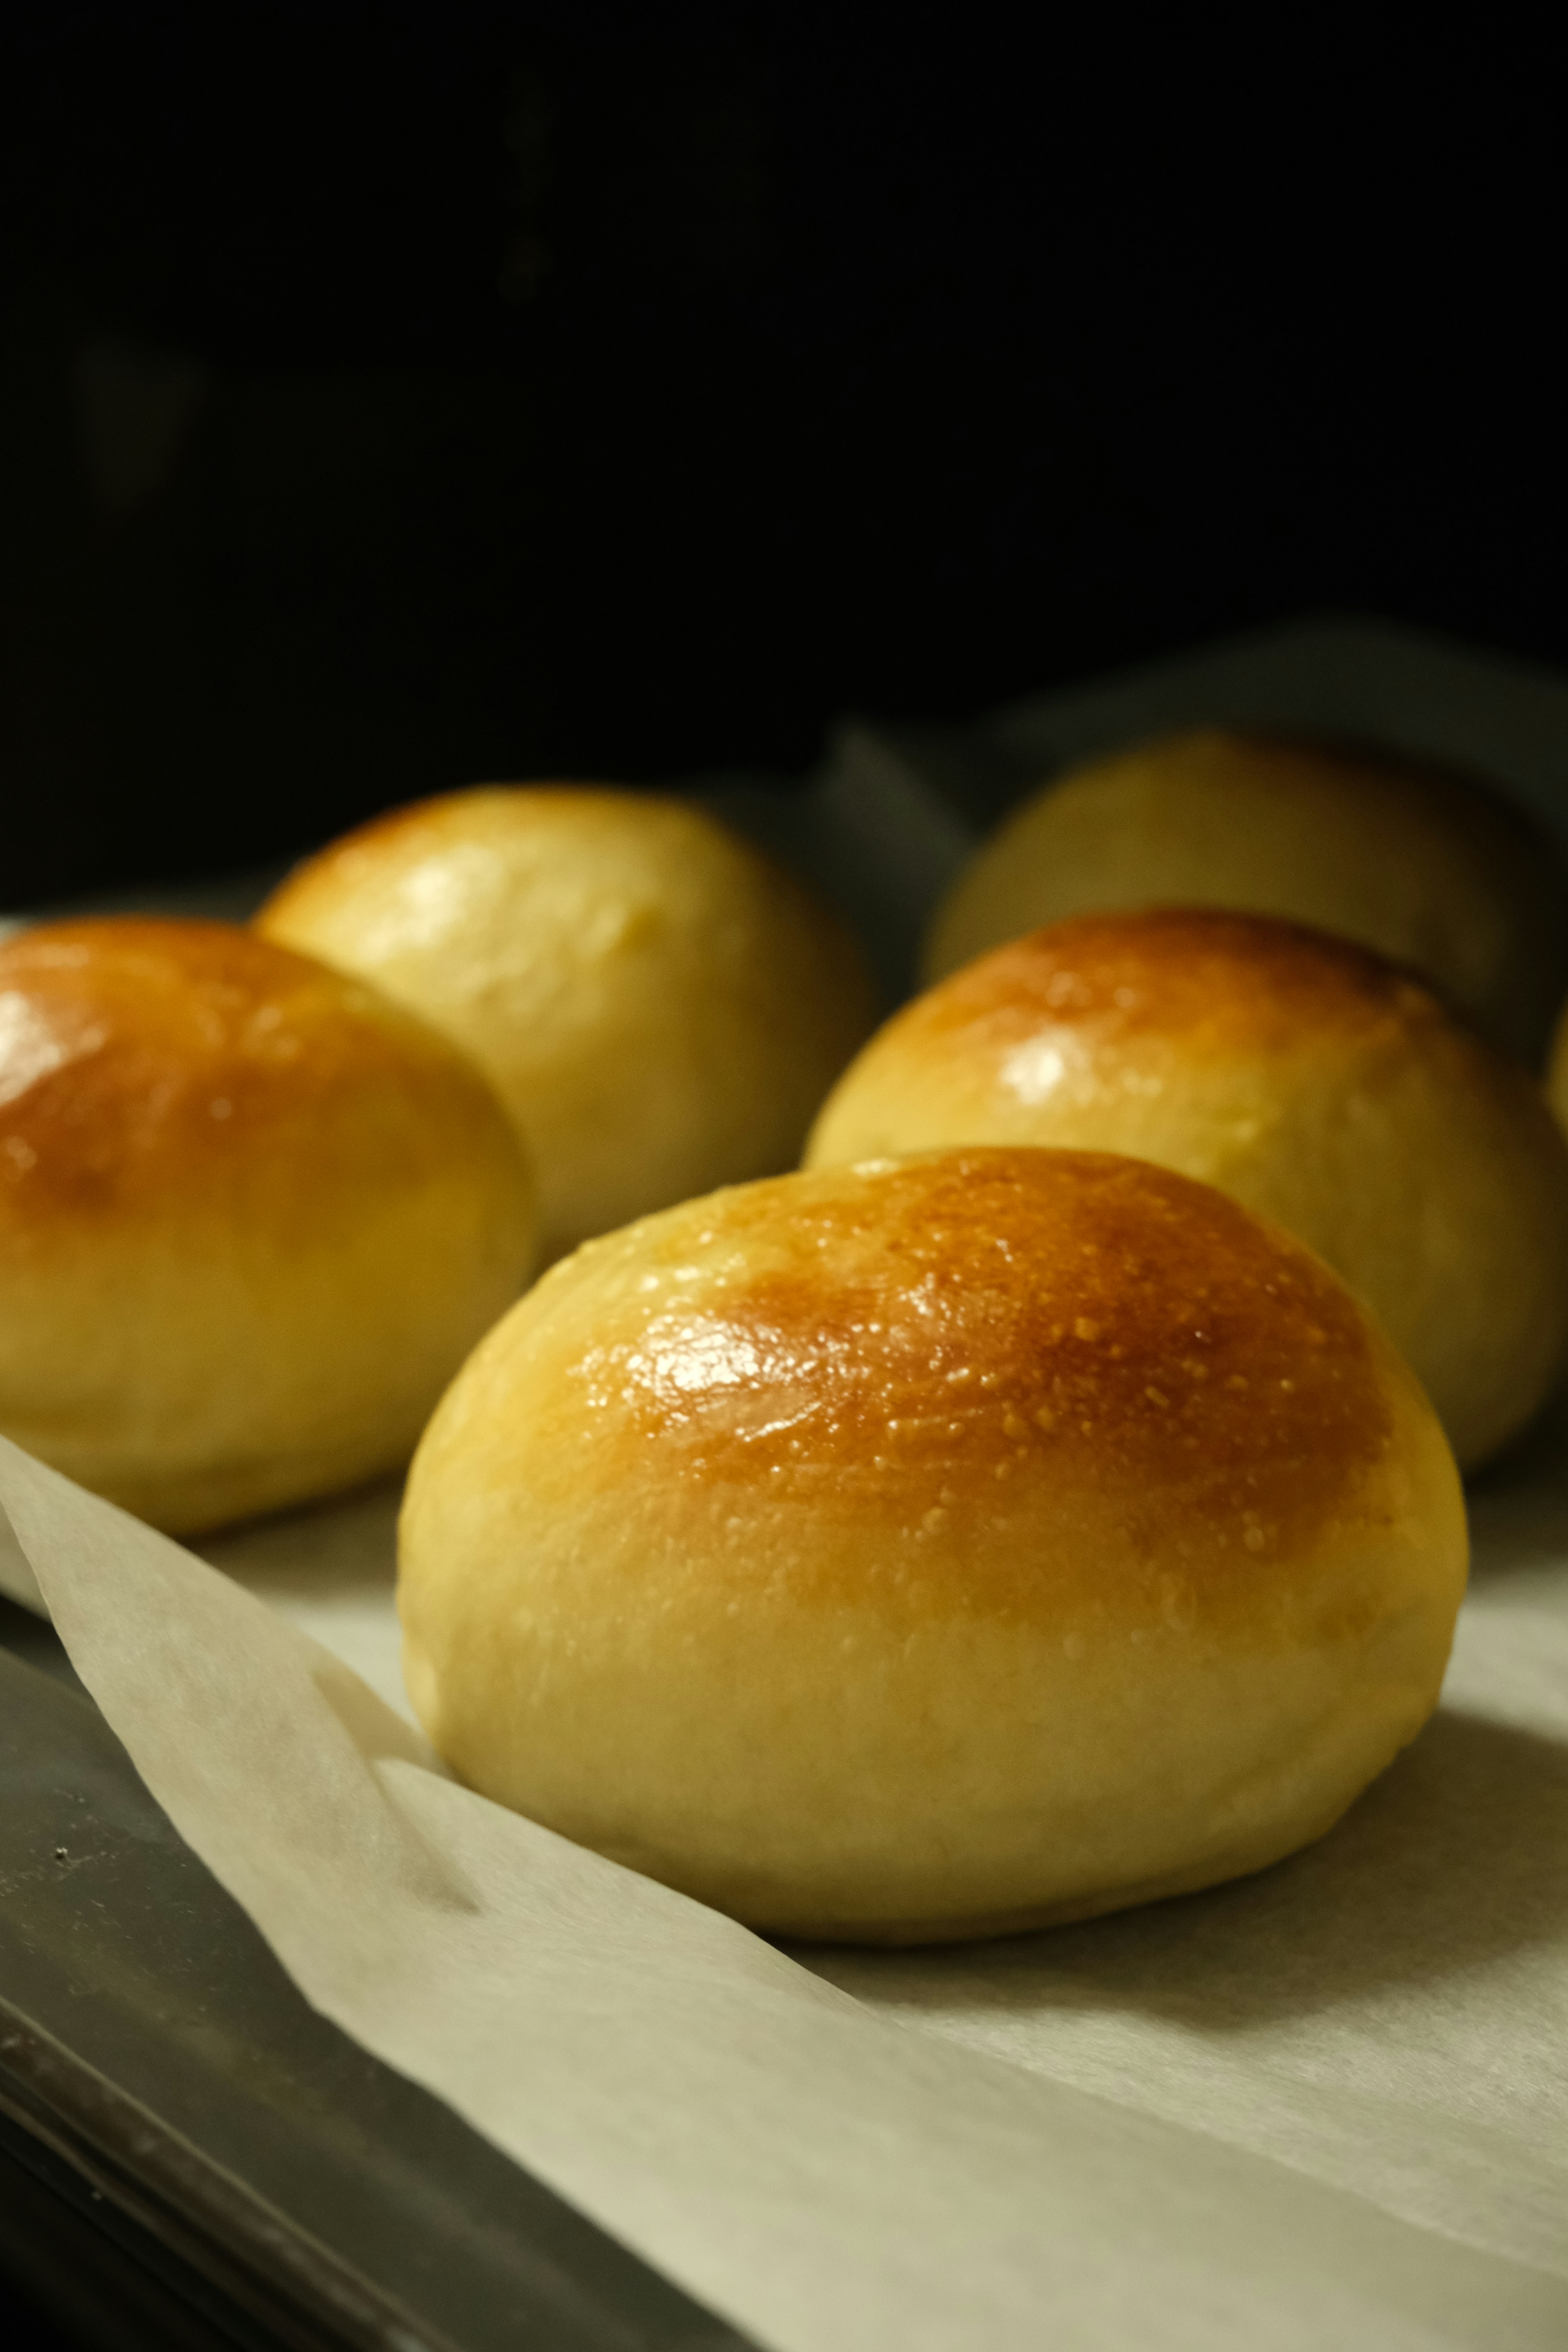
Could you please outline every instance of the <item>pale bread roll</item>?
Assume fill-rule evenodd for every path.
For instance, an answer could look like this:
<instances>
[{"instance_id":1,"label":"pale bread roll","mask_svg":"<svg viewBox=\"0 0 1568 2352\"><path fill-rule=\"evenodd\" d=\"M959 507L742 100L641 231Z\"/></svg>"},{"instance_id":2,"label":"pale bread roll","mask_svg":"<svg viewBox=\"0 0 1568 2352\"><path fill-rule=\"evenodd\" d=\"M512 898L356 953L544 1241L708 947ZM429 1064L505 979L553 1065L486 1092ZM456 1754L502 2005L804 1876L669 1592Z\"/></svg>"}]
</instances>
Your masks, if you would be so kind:
<instances>
[{"instance_id":1,"label":"pale bread roll","mask_svg":"<svg viewBox=\"0 0 1568 2352\"><path fill-rule=\"evenodd\" d=\"M466 790L396 812L349 835L299 868L256 919L264 934L369 978L471 1053L513 1116L539 1172L548 1254L685 1196L794 1164L814 1110L875 1017L870 979L846 929L792 878L707 815L675 801L597 788L535 785Z\"/></svg>"},{"instance_id":2,"label":"pale bread roll","mask_svg":"<svg viewBox=\"0 0 1568 2352\"><path fill-rule=\"evenodd\" d=\"M471 1787L769 1933L885 1942L964 1938L1089 1915L1256 1870L1325 1832L1435 1706L1467 1568L1463 1500L1441 1429L1406 1367L1336 1278L1299 1244L1207 1188L1141 1162L1098 1154L984 1150L782 1178L695 1201L590 1245L554 1271L482 1342L436 1413L415 1460L402 1522L400 1590L409 1695L437 1746Z\"/></svg>"},{"instance_id":3,"label":"pale bread roll","mask_svg":"<svg viewBox=\"0 0 1568 2352\"><path fill-rule=\"evenodd\" d=\"M1568 987L1568 895L1559 854L1533 822L1469 779L1365 749L1209 729L1158 739L1083 766L1056 781L1013 814L962 874L931 926L924 971L935 981L994 946L1072 914L1162 905L1211 906L1276 915L1337 932L1415 969L1500 1045L1538 1066L1551 1022Z\"/></svg>"},{"instance_id":4,"label":"pale bread roll","mask_svg":"<svg viewBox=\"0 0 1568 2352\"><path fill-rule=\"evenodd\" d=\"M478 1074L445 1040L365 987L237 929L215 923L119 919L41 925L0 945L0 1429L30 1452L163 1528L184 1532L321 1496L400 1465L442 1390L476 1339L515 1298L535 1258L538 1227L530 1177L504 1114Z\"/></svg>"},{"instance_id":5,"label":"pale bread roll","mask_svg":"<svg viewBox=\"0 0 1568 2352\"><path fill-rule=\"evenodd\" d=\"M861 1053L823 1108L807 1150L812 1166L968 1142L1069 1146L1130 1152L1212 1183L1303 1238L1371 1305L1428 1391L1462 1466L1480 1463L1522 1426L1542 1402L1568 1345L1568 1155L1532 1080L1451 1017L1415 979L1349 943L1275 920L1202 910L1163 910L1066 920L984 957L897 1013Z\"/></svg>"}]
</instances>

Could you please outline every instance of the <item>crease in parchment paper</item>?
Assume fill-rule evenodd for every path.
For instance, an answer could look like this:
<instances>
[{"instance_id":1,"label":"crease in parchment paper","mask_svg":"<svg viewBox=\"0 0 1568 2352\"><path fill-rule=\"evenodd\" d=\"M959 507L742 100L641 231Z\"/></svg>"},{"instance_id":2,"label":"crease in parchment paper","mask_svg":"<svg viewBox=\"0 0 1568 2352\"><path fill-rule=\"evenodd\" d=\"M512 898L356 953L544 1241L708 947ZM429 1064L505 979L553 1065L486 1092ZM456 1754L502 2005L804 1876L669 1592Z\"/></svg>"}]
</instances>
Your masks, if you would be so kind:
<instances>
[{"instance_id":1,"label":"crease in parchment paper","mask_svg":"<svg viewBox=\"0 0 1568 2352\"><path fill-rule=\"evenodd\" d=\"M1182 2020L1226 1944L1222 1908L1246 1887L1098 1925L1145 1948L1125 1962L1121 1998L1133 2027L1094 2058L1024 2026L1042 2015L1117 2018L1117 1979L1086 1960L1091 1929L949 1955L812 1955L811 1968L709 1910L489 1804L440 1773L419 1735L326 1650L242 1585L0 1441L0 1502L79 1674L176 1827L251 1916L309 2000L689 2289L777 2352L958 2352L958 2347L1547 2347L1568 2333L1568 2280L1488 2236L1484 2210L1420 2228L1361 2180L1357 2193L1310 2177L1300 2152L1226 2145L1225 2102L1184 2115L1158 2010ZM1312 2063L1289 2041L1342 2004L1310 1968L1270 1995L1265 1957L1298 1949L1301 1924L1282 1871L1250 1884L1279 1915L1236 1954L1231 2099L1270 2074L1269 2043L1283 2032L1298 2128L1311 2134ZM1478 2115L1469 2146L1483 2171L1527 2189L1513 2140ZM1502 1931L1463 1959L1460 1979L1518 1958ZM1384 2131L1386 2100L1374 2087L1369 2128ZM1352 2134L1357 2118L1333 2100L1332 2128ZM1448 2036L1463 2058L1465 2019L1456 2011ZM1137 2032L1157 2034L1141 2066ZM1376 1966L1360 1997L1380 1998Z\"/></svg>"}]
</instances>

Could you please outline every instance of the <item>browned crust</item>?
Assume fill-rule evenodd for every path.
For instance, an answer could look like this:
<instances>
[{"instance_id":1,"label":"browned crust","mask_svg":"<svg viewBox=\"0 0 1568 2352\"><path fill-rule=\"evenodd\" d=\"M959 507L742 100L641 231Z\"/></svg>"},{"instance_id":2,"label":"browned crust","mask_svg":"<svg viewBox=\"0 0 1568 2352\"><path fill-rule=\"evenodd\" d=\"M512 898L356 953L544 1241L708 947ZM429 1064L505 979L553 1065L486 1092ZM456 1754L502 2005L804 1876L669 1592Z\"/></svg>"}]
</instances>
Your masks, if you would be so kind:
<instances>
[{"instance_id":1,"label":"browned crust","mask_svg":"<svg viewBox=\"0 0 1568 2352\"><path fill-rule=\"evenodd\" d=\"M1100 1043L1154 1035L1214 1052L1285 1050L1312 1040L1443 1024L1449 1019L1417 976L1365 949L1315 929L1279 919L1205 908L1163 908L1068 918L986 953L928 992L889 1024L881 1036L910 1047L928 1040L950 1050L962 1032L968 1043L1004 1045L1054 1027L1090 1030Z\"/></svg>"},{"instance_id":2,"label":"browned crust","mask_svg":"<svg viewBox=\"0 0 1568 2352\"><path fill-rule=\"evenodd\" d=\"M437 1174L451 1161L455 1133L470 1130L507 1159L513 1154L502 1115L481 1080L444 1040L363 985L239 928L207 922L118 918L41 925L0 945L0 1212L12 1236L68 1236L89 1223L142 1216L166 1222L183 1202L194 1216L224 1215L241 1192L274 1223L297 1216L308 1222L363 1181L375 1192ZM279 1150L300 1181L279 1180Z\"/></svg>"},{"instance_id":3,"label":"browned crust","mask_svg":"<svg viewBox=\"0 0 1568 2352\"><path fill-rule=\"evenodd\" d=\"M1190 1552L1205 1610L1258 1612L1270 1561L1298 1552L1352 1502L1387 1448L1392 1423L1387 1371L1349 1294L1307 1250L1207 1187L1142 1161L1091 1152L978 1149L753 1184L672 1213L616 1247L617 1262L672 1269L697 1241L737 1268L721 1286L662 1280L640 1313L617 1310L608 1337L570 1367L559 1405L563 1425L631 1428L623 1470L635 1482L765 1490L780 1511L872 1522L967 1561L975 1589L949 1593L956 1606L978 1601L1004 1561L1008 1586L1020 1573L1016 1544L998 1538L1010 1519L1037 1524L1042 1488L1054 1522L1079 1495L1093 1516L1119 1517L1134 1555L1166 1563ZM865 1600L879 1576L921 1575L919 1553L894 1549L893 1565L867 1563ZM838 1573L839 1549L801 1554L799 1578ZM592 1259L554 1277L594 1287Z\"/></svg>"}]
</instances>

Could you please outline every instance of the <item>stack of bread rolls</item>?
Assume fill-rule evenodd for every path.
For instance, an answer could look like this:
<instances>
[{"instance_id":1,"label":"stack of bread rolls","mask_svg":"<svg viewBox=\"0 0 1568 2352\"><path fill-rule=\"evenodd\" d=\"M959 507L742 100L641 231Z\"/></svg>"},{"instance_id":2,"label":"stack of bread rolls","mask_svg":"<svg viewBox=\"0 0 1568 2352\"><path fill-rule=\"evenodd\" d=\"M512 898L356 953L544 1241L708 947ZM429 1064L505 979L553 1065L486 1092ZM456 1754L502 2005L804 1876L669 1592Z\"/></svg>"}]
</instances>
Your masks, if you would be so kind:
<instances>
[{"instance_id":1,"label":"stack of bread rolls","mask_svg":"<svg viewBox=\"0 0 1568 2352\"><path fill-rule=\"evenodd\" d=\"M993 1934L1190 1889L1268 1864L1326 1830L1436 1705L1467 1563L1458 1470L1493 1454L1535 1412L1568 1346L1568 1150L1518 1055L1540 1054L1564 980L1562 885L1525 824L1464 782L1355 750L1209 732L1143 748L1056 784L983 849L932 927L930 989L876 1034L865 962L836 916L708 816L660 797L570 785L481 787L393 814L309 860L245 931L116 920L41 927L0 948L0 1265L14 1307L0 1361L0 1429L161 1525L183 1529L330 1493L414 1456L399 1570L410 1695L439 1748L472 1786L772 1932L892 1941Z\"/></svg>"},{"instance_id":2,"label":"stack of bread rolls","mask_svg":"<svg viewBox=\"0 0 1568 2352\"><path fill-rule=\"evenodd\" d=\"M1200 909L1157 909L1065 919L982 957L910 1003L881 1030L838 1084L814 1128L808 1164L826 1165L962 1143L1059 1146L1123 1151L1205 1181L1306 1241L1370 1306L1426 1388L1463 1467L1479 1465L1521 1429L1542 1402L1568 1344L1568 1150L1534 1080L1449 1013L1415 976L1346 940L1276 919Z\"/></svg>"},{"instance_id":3,"label":"stack of bread rolls","mask_svg":"<svg viewBox=\"0 0 1568 2352\"><path fill-rule=\"evenodd\" d=\"M789 877L700 812L664 799L586 788L509 788L458 793L371 826L300 869L252 927L120 918L37 925L0 946L0 1430L72 1475L168 1529L184 1533L324 1496L402 1465L462 1358L547 1258L591 1234L712 1184L792 1165L821 1096L870 1025L874 1000L860 952L842 925Z\"/></svg>"}]
</instances>

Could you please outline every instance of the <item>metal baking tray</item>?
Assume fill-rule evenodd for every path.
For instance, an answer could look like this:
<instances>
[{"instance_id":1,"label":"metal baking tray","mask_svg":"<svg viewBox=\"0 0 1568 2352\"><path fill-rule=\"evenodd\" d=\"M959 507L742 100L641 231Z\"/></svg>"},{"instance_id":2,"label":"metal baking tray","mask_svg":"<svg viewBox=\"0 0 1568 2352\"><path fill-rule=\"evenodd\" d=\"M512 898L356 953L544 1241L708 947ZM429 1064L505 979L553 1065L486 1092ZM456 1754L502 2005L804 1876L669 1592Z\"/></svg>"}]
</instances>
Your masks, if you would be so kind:
<instances>
[{"instance_id":1,"label":"metal baking tray","mask_svg":"<svg viewBox=\"0 0 1568 2352\"><path fill-rule=\"evenodd\" d=\"M82 2341L119 2346L354 2347L375 2352L718 2352L747 2343L468 2128L447 2106L373 2058L307 2005L247 1918L175 1833L73 1674L51 1630L0 1600L0 2267Z\"/></svg>"}]
</instances>

